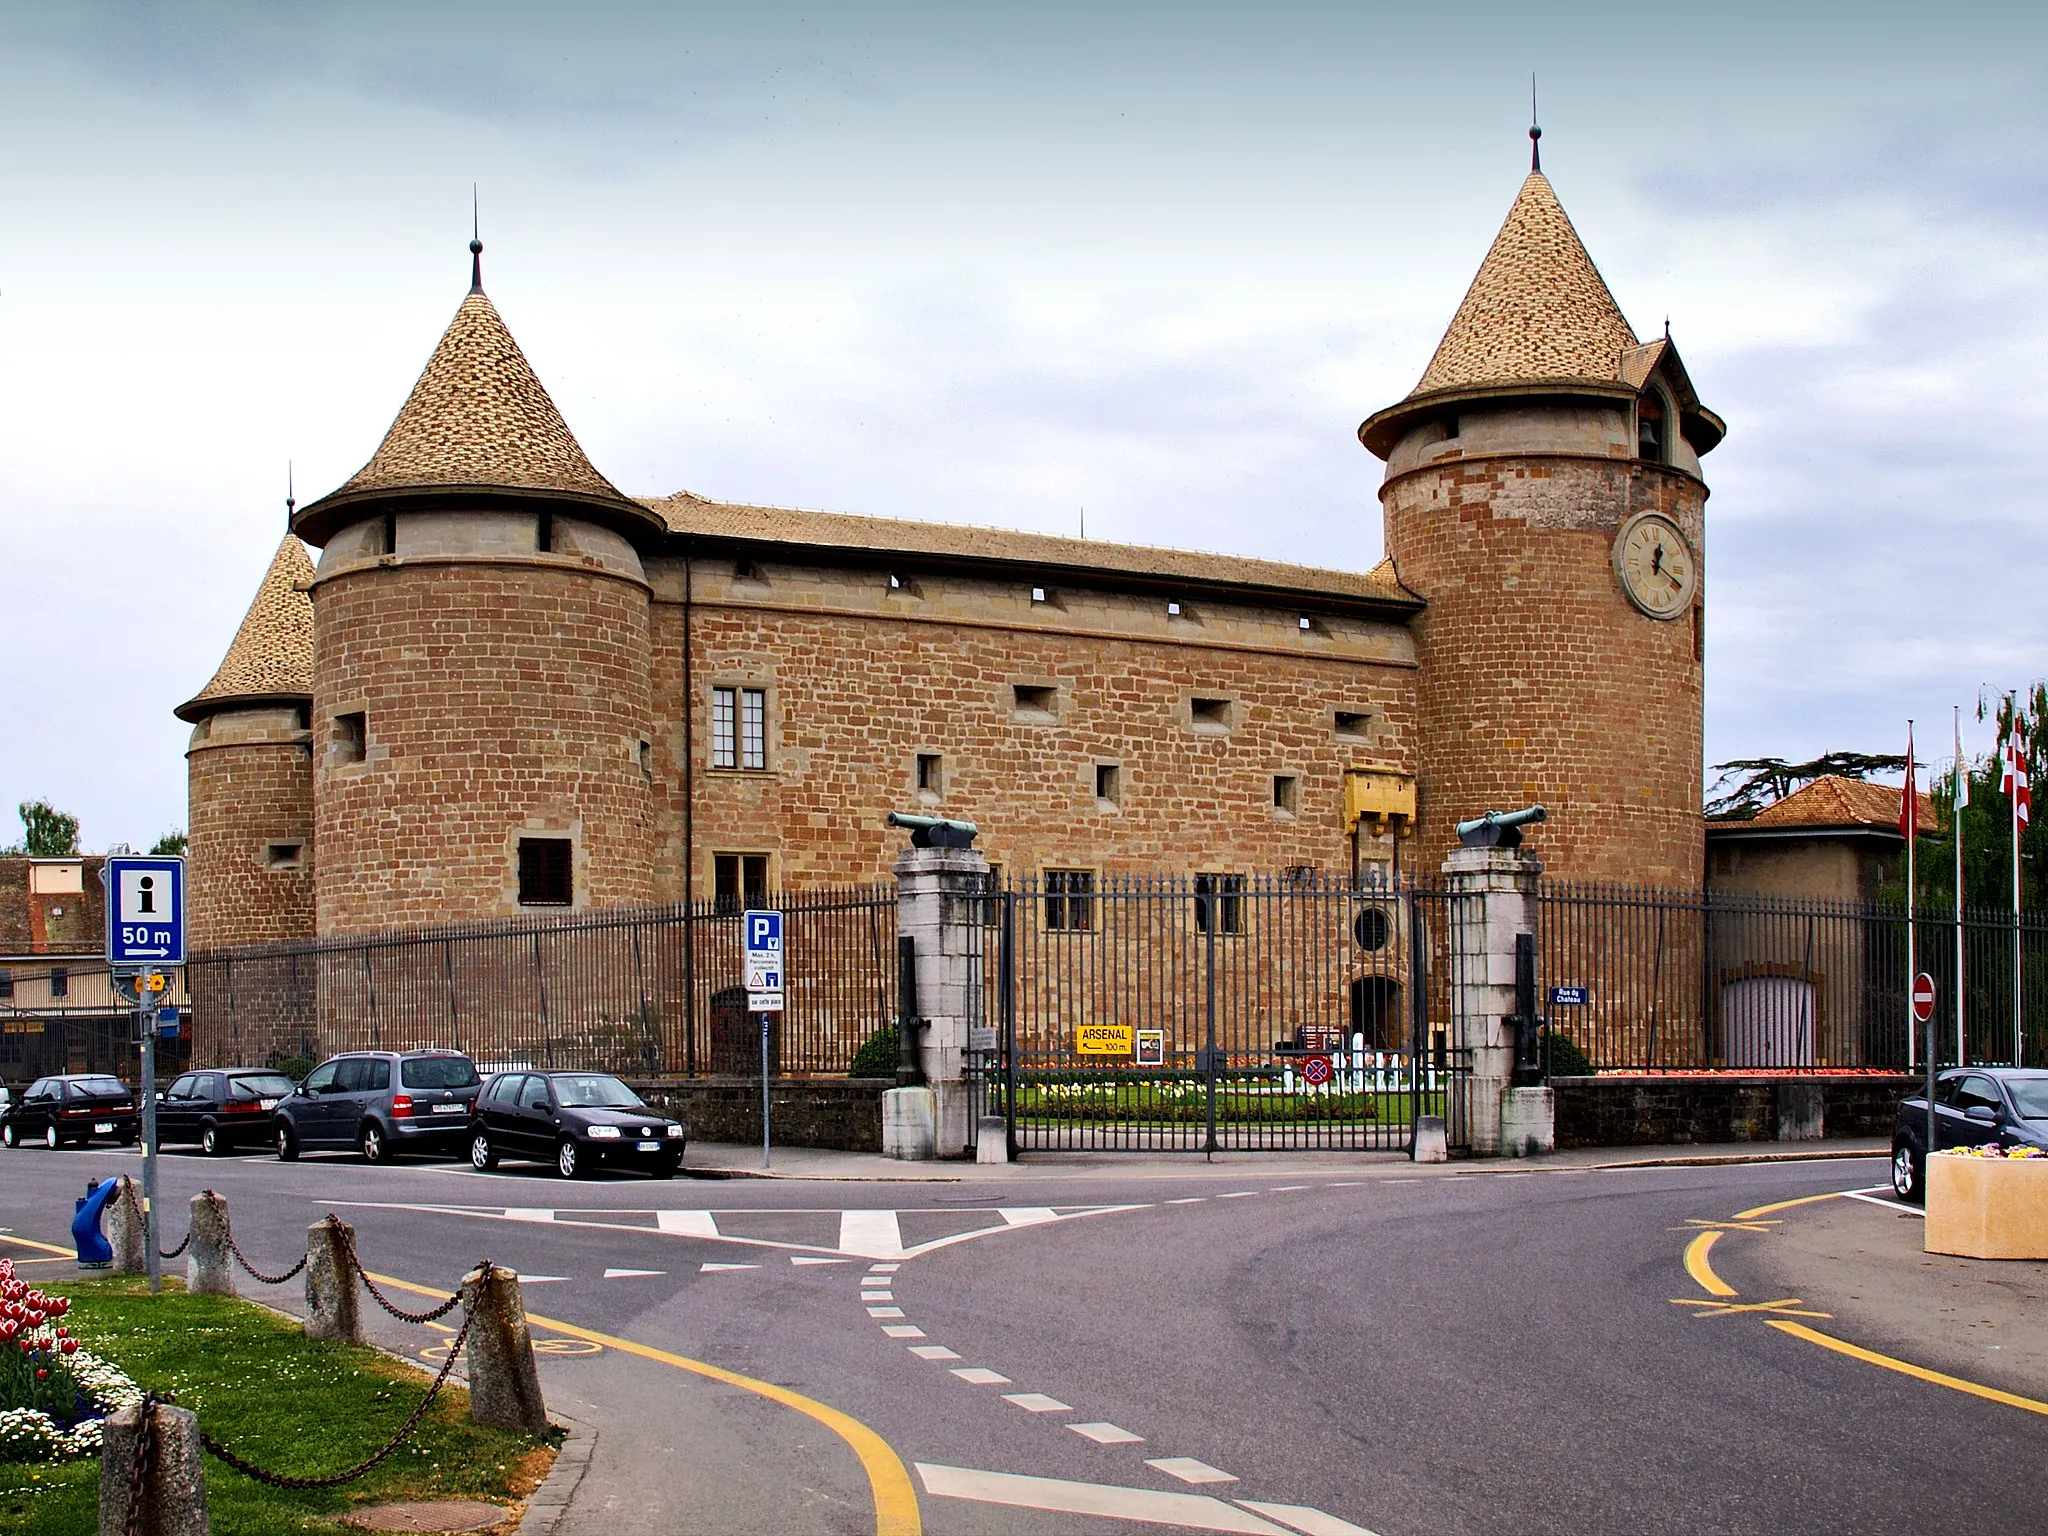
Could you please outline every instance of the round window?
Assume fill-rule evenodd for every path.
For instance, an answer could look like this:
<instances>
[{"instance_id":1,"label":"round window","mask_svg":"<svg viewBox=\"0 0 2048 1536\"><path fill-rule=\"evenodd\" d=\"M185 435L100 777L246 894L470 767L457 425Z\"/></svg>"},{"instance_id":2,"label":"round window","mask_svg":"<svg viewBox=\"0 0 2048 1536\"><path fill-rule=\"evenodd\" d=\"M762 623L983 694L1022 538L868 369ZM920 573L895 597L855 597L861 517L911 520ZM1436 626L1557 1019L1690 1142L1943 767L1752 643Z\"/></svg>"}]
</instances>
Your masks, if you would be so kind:
<instances>
[{"instance_id":1,"label":"round window","mask_svg":"<svg viewBox=\"0 0 2048 1536\"><path fill-rule=\"evenodd\" d=\"M1353 932L1356 943L1366 951L1378 951L1386 947L1391 935L1391 927L1386 912L1378 907L1363 907L1356 916L1353 925Z\"/></svg>"}]
</instances>

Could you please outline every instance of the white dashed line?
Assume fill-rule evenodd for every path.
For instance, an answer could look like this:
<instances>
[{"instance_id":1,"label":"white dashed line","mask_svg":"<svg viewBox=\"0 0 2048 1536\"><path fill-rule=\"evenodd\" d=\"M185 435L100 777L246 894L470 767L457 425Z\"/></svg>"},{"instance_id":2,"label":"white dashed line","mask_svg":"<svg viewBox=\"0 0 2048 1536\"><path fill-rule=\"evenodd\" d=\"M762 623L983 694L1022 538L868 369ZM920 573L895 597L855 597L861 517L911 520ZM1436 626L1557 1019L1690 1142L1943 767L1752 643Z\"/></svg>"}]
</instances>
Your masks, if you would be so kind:
<instances>
[{"instance_id":1,"label":"white dashed line","mask_svg":"<svg viewBox=\"0 0 2048 1536\"><path fill-rule=\"evenodd\" d=\"M1367 1181L1337 1181L1329 1183L1324 1187L1335 1188L1364 1187Z\"/></svg>"},{"instance_id":2,"label":"white dashed line","mask_svg":"<svg viewBox=\"0 0 2048 1536\"><path fill-rule=\"evenodd\" d=\"M1068 1424L1067 1428L1098 1444L1104 1445L1144 1443L1144 1437L1140 1436L1111 1423L1097 1422Z\"/></svg>"},{"instance_id":3,"label":"white dashed line","mask_svg":"<svg viewBox=\"0 0 2048 1536\"><path fill-rule=\"evenodd\" d=\"M896 1325L885 1325L882 1331L886 1337L897 1339L922 1338L926 1336L923 1329L914 1325L898 1324Z\"/></svg>"},{"instance_id":4,"label":"white dashed line","mask_svg":"<svg viewBox=\"0 0 2048 1536\"><path fill-rule=\"evenodd\" d=\"M602 1273L605 1279L656 1277L665 1275L666 1271L626 1268L608 1268Z\"/></svg>"},{"instance_id":5,"label":"white dashed line","mask_svg":"<svg viewBox=\"0 0 2048 1536\"><path fill-rule=\"evenodd\" d=\"M1209 1197L1177 1197L1164 1202L1170 1205L1200 1203L1204 1203Z\"/></svg>"},{"instance_id":6,"label":"white dashed line","mask_svg":"<svg viewBox=\"0 0 2048 1536\"><path fill-rule=\"evenodd\" d=\"M761 1265L748 1263L728 1263L708 1262L700 1265L700 1273L711 1273L758 1269Z\"/></svg>"},{"instance_id":7,"label":"white dashed line","mask_svg":"<svg viewBox=\"0 0 2048 1536\"><path fill-rule=\"evenodd\" d=\"M832 1258L812 1256L792 1256L790 1261L793 1266L812 1266L844 1264L850 1261L840 1258Z\"/></svg>"},{"instance_id":8,"label":"white dashed line","mask_svg":"<svg viewBox=\"0 0 2048 1536\"><path fill-rule=\"evenodd\" d=\"M1218 1199L1233 1199L1251 1197L1261 1192L1256 1190L1248 1190L1227 1193L1217 1196Z\"/></svg>"},{"instance_id":9,"label":"white dashed line","mask_svg":"<svg viewBox=\"0 0 2048 1536\"><path fill-rule=\"evenodd\" d=\"M1292 1527L1306 1536L1376 1536L1373 1532L1311 1507L1286 1505L1238 1499L1240 1506Z\"/></svg>"},{"instance_id":10,"label":"white dashed line","mask_svg":"<svg viewBox=\"0 0 2048 1536\"><path fill-rule=\"evenodd\" d=\"M861 1297L862 1302L894 1302L893 1292L889 1290L862 1290Z\"/></svg>"},{"instance_id":11,"label":"white dashed line","mask_svg":"<svg viewBox=\"0 0 2048 1536\"><path fill-rule=\"evenodd\" d=\"M1147 1459L1146 1465L1189 1484L1212 1484L1238 1481L1237 1477L1193 1458L1185 1457Z\"/></svg>"},{"instance_id":12,"label":"white dashed line","mask_svg":"<svg viewBox=\"0 0 2048 1536\"><path fill-rule=\"evenodd\" d=\"M900 1319L905 1315L901 1307L889 1306L871 1306L865 1309L871 1318L882 1319Z\"/></svg>"},{"instance_id":13,"label":"white dashed line","mask_svg":"<svg viewBox=\"0 0 2048 1536\"><path fill-rule=\"evenodd\" d=\"M1005 1394L1004 1400L1026 1411L1034 1413L1065 1412L1073 1411L1070 1405L1042 1393Z\"/></svg>"},{"instance_id":14,"label":"white dashed line","mask_svg":"<svg viewBox=\"0 0 2048 1536\"><path fill-rule=\"evenodd\" d=\"M988 1385L1011 1384L1011 1379L991 1369L980 1367L953 1368L951 1373L965 1382L975 1385Z\"/></svg>"},{"instance_id":15,"label":"white dashed line","mask_svg":"<svg viewBox=\"0 0 2048 1536\"><path fill-rule=\"evenodd\" d=\"M900 1263L874 1263L869 1266L869 1273L882 1275L893 1274L901 1268ZM841 1262L836 1260L831 1262Z\"/></svg>"},{"instance_id":16,"label":"white dashed line","mask_svg":"<svg viewBox=\"0 0 2048 1536\"><path fill-rule=\"evenodd\" d=\"M1276 1187L1270 1192L1291 1192L1307 1190L1313 1186L1307 1185L1295 1185L1293 1186L1280 1186Z\"/></svg>"},{"instance_id":17,"label":"white dashed line","mask_svg":"<svg viewBox=\"0 0 2048 1536\"><path fill-rule=\"evenodd\" d=\"M928 1344L911 1346L910 1351L913 1355L929 1361L956 1360L962 1358L958 1353L943 1345Z\"/></svg>"},{"instance_id":18,"label":"white dashed line","mask_svg":"<svg viewBox=\"0 0 2048 1536\"><path fill-rule=\"evenodd\" d=\"M662 1210L655 1212L658 1230L667 1234L704 1238L721 1238L713 1214L707 1210Z\"/></svg>"}]
</instances>

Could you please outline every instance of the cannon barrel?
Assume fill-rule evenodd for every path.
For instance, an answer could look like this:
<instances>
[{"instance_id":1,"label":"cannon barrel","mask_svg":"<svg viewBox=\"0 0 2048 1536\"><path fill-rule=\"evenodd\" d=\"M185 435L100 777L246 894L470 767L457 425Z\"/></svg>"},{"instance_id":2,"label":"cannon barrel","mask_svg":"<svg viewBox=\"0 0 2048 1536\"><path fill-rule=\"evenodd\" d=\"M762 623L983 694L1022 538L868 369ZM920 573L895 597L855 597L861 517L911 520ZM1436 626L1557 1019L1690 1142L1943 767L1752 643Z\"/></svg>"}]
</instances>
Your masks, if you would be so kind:
<instances>
[{"instance_id":1,"label":"cannon barrel","mask_svg":"<svg viewBox=\"0 0 2048 1536\"><path fill-rule=\"evenodd\" d=\"M978 833L977 824L964 820L891 812L887 817L887 825L911 831L913 847L969 848Z\"/></svg>"},{"instance_id":2,"label":"cannon barrel","mask_svg":"<svg viewBox=\"0 0 2048 1536\"><path fill-rule=\"evenodd\" d=\"M1543 805L1537 804L1517 811L1507 812L1490 811L1481 817L1457 823L1456 830L1461 844L1468 847L1519 847L1521 842L1520 827L1546 821L1548 813Z\"/></svg>"}]
</instances>

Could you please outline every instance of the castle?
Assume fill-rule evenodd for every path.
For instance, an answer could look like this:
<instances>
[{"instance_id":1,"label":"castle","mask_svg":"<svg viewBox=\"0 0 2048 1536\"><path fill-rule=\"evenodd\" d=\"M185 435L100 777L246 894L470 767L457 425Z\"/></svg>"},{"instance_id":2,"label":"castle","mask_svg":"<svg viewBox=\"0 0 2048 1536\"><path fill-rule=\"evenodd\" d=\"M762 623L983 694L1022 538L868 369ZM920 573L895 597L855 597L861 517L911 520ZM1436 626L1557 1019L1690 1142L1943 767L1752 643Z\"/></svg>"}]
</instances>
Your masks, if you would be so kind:
<instances>
[{"instance_id":1,"label":"castle","mask_svg":"<svg viewBox=\"0 0 2048 1536\"><path fill-rule=\"evenodd\" d=\"M1541 171L1533 168L1418 385L1357 429L1382 461L1386 559L1366 573L957 526L621 493L586 457L485 292L474 241L471 287L382 443L361 472L296 515L219 672L176 713L189 723L191 935L195 949L518 913L682 901L753 902L771 890L880 880L900 842L883 815L912 809L977 822L982 850L1003 873L1080 891L1119 871L1234 877L1293 869L1376 882L1437 868L1462 817L1542 800L1552 819L1531 842L1553 876L1699 888L1705 455L1725 428L1699 401L1669 335L1639 343Z\"/></svg>"}]
</instances>

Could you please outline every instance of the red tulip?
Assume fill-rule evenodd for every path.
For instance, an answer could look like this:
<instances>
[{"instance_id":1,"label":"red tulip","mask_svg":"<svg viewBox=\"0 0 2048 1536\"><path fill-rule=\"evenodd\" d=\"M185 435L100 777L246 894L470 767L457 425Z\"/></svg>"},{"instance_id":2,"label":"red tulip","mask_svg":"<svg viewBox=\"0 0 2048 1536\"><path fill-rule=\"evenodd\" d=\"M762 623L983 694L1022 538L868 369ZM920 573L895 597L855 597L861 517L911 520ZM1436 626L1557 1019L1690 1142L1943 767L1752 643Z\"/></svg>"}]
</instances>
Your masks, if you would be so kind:
<instances>
[{"instance_id":1,"label":"red tulip","mask_svg":"<svg viewBox=\"0 0 2048 1536\"><path fill-rule=\"evenodd\" d=\"M60 1347L63 1353L67 1355L75 1353L79 1347L78 1341L74 1338L66 1337L60 1341Z\"/></svg>"}]
</instances>

